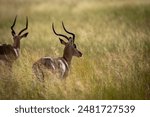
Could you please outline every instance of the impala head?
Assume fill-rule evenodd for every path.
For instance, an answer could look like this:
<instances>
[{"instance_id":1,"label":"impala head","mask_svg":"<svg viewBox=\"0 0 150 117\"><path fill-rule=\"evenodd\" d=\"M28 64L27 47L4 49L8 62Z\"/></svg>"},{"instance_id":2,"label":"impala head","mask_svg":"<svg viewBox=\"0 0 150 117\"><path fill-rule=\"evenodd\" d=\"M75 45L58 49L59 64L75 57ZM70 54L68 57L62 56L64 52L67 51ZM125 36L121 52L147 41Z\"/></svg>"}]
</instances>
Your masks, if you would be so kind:
<instances>
[{"instance_id":1,"label":"impala head","mask_svg":"<svg viewBox=\"0 0 150 117\"><path fill-rule=\"evenodd\" d=\"M76 44L74 43L75 41L75 34L68 31L66 29L63 22L62 23L63 29L66 30L64 31L72 36L68 37L65 35L56 33L55 29L54 28L54 24L52 24L52 28L54 33L58 36L63 37L68 40L67 41L67 42L63 40L60 38L59 39L61 43L61 44L65 45L64 52L64 53L63 57L67 59L71 59L73 57L71 56L81 57L82 55L82 54L77 48Z\"/></svg>"},{"instance_id":2,"label":"impala head","mask_svg":"<svg viewBox=\"0 0 150 117\"><path fill-rule=\"evenodd\" d=\"M13 28L14 28L16 22L17 16L15 18L12 26L11 26L11 29L12 30L11 33L13 37L14 43L13 43L13 46L14 48L20 48L20 41L23 37L27 37L28 34L28 32L25 33L22 32L26 31L28 29L28 18L26 17L26 27L23 29L17 35ZM22 33L23 33L23 34Z\"/></svg>"}]
</instances>

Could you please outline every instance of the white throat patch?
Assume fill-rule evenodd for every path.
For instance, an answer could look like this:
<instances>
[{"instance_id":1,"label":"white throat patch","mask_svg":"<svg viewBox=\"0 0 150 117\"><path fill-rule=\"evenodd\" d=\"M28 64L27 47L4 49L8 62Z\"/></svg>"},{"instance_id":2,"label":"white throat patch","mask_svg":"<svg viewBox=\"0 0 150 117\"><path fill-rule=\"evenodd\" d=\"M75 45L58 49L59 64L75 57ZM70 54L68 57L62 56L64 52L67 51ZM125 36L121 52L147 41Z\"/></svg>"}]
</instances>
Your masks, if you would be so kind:
<instances>
[{"instance_id":1,"label":"white throat patch","mask_svg":"<svg viewBox=\"0 0 150 117\"><path fill-rule=\"evenodd\" d=\"M19 57L19 49L15 49L14 47L14 50L16 57Z\"/></svg>"},{"instance_id":2,"label":"white throat patch","mask_svg":"<svg viewBox=\"0 0 150 117\"><path fill-rule=\"evenodd\" d=\"M58 61L60 64L61 73L61 77L63 77L66 73L66 71L67 73L69 69L68 64L64 59L62 60L58 60Z\"/></svg>"},{"instance_id":3,"label":"white throat patch","mask_svg":"<svg viewBox=\"0 0 150 117\"><path fill-rule=\"evenodd\" d=\"M58 62L60 63L61 73L62 77L63 76L66 70L66 67L63 61L62 60L58 60Z\"/></svg>"}]
</instances>

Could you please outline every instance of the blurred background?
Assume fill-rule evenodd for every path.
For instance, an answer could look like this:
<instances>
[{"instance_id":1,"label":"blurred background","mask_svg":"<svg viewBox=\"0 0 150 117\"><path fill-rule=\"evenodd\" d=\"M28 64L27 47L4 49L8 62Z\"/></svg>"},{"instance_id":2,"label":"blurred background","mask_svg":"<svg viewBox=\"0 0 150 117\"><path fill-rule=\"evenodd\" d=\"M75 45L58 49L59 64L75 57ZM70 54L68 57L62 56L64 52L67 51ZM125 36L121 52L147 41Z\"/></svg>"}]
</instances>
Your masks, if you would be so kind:
<instances>
[{"instance_id":1,"label":"blurred background","mask_svg":"<svg viewBox=\"0 0 150 117\"><path fill-rule=\"evenodd\" d=\"M15 28L16 32L18 32L25 27L26 19L28 15L29 23L28 31L29 33L28 37L21 40L21 54L19 59L13 64L13 78L0 79L0 99L150 99L150 0L0 0L0 45L5 43L10 44L13 42L10 28L16 15L18 16ZM54 23L56 31L65 34L61 24L62 20L68 30L76 34L76 43L78 48L83 54L83 58L73 58L70 75L64 82L51 76L47 76L45 84L39 83L33 75L32 70L32 65L35 61L44 56L58 57L63 55L63 47L52 31L51 25ZM0 75L0 77L4 77L6 73L3 73L4 76Z\"/></svg>"}]
</instances>

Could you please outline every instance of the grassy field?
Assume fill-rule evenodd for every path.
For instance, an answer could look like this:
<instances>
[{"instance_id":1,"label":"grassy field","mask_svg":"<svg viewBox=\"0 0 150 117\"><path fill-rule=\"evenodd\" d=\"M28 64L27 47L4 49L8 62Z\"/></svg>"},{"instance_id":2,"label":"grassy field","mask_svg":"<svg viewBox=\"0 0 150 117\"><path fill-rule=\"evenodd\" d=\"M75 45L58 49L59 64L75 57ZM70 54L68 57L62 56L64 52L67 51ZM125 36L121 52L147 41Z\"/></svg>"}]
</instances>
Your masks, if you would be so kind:
<instances>
[{"instance_id":1,"label":"grassy field","mask_svg":"<svg viewBox=\"0 0 150 117\"><path fill-rule=\"evenodd\" d=\"M16 14L19 16L14 30L18 31L25 26L25 17L28 16L29 20L29 34L27 38L21 40L21 53L20 57L13 65L13 78L0 78L0 99L97 99L150 99L150 0L0 0L0 44L7 43L12 43L12 39L10 27ZM32 70L32 64L38 59L44 56L58 57L63 55L63 47L60 43L57 37L53 34L51 27L53 21L58 32L63 33L61 23L63 20L67 29L76 34L76 43L79 49L83 54L83 58L73 58L69 77L64 81L54 78L51 76L47 77L46 83L39 83L33 75ZM4 77L1 73L0 77Z\"/></svg>"}]
</instances>

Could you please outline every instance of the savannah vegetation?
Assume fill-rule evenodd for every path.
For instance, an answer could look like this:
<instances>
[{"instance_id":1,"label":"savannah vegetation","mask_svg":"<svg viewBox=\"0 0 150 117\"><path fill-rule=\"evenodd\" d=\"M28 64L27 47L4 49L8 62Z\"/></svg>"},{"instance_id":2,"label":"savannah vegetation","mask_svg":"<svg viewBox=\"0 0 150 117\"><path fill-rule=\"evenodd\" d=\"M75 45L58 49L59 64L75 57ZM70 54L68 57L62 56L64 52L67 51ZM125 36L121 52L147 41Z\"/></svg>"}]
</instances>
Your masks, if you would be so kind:
<instances>
[{"instance_id":1,"label":"savannah vegetation","mask_svg":"<svg viewBox=\"0 0 150 117\"><path fill-rule=\"evenodd\" d=\"M5 68L1 64L0 85L0 99L97 99L150 99L150 0L0 0L0 44L6 43L9 44L13 42L10 28L16 15L18 15L17 22L14 29L17 31L21 29L25 26L25 19L28 15L29 23L28 30L29 34L27 38L21 40L21 53L19 58L13 65L13 73L11 77L8 76L9 72L4 70ZM83 53L83 57L79 58L74 57L72 61L70 73L66 80L61 80L52 76L46 76L45 83L39 83L32 73L32 64L40 58L46 56L57 57L62 56L64 46L60 44L58 37L53 32L51 26L52 22L54 22L56 31L61 33L66 34L62 28L61 22L63 21L67 29L75 33L76 34L76 38L75 42L79 50Z\"/></svg>"}]
</instances>

